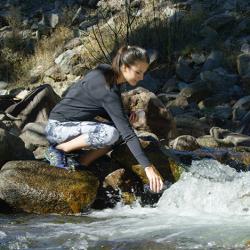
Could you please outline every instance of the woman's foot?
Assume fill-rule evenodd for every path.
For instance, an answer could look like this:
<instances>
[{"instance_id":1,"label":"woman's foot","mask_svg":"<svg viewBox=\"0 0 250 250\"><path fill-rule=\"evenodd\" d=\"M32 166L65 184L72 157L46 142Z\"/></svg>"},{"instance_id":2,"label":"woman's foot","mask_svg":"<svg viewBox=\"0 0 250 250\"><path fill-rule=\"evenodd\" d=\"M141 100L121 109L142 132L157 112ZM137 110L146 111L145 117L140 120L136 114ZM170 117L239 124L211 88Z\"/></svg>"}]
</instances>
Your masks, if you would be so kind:
<instances>
[{"instance_id":1,"label":"woman's foot","mask_svg":"<svg viewBox=\"0 0 250 250\"><path fill-rule=\"evenodd\" d=\"M64 152L58 149L56 149L56 147L51 145L47 150L45 153L45 158L49 161L50 165L61 168L63 168L67 169L67 163L66 156Z\"/></svg>"}]
</instances>

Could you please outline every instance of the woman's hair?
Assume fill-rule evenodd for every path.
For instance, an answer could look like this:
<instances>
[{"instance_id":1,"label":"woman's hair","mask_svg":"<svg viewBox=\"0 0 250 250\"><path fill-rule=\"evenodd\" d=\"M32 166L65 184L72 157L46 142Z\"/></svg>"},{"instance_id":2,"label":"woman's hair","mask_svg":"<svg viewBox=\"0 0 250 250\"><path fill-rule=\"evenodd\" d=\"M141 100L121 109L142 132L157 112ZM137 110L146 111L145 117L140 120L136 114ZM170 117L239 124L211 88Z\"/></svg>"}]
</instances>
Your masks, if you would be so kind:
<instances>
[{"instance_id":1,"label":"woman's hair","mask_svg":"<svg viewBox=\"0 0 250 250\"><path fill-rule=\"evenodd\" d=\"M146 50L140 47L136 46L122 46L118 51L112 61L112 68L102 70L103 73L107 82L110 86L116 83L117 79L121 73L121 66L124 65L128 67L133 65L137 62L145 62L149 64L150 60Z\"/></svg>"}]
</instances>

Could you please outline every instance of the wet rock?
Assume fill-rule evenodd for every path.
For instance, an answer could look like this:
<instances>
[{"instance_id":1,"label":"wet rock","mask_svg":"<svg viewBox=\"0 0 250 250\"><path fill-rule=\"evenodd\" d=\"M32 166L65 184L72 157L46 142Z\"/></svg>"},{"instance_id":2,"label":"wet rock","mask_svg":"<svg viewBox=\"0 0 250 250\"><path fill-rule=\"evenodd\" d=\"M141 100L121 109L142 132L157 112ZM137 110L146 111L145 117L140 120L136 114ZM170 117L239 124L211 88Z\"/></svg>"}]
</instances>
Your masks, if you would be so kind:
<instances>
[{"instance_id":1,"label":"wet rock","mask_svg":"<svg viewBox=\"0 0 250 250\"><path fill-rule=\"evenodd\" d=\"M179 178L178 174L181 170L179 168L178 164L174 165L169 159L169 158L162 150L159 145L156 144L149 141L141 141L143 147L146 154L150 161L157 169L165 181L172 183ZM142 166L138 164L138 163L131 153L126 145L122 145L112 151L111 158L119 162L125 169L129 169L133 171L140 178L141 182L145 184L148 183L148 178L147 180L146 174Z\"/></svg>"},{"instance_id":2,"label":"wet rock","mask_svg":"<svg viewBox=\"0 0 250 250\"><path fill-rule=\"evenodd\" d=\"M84 171L69 172L59 168L52 167L45 163L36 161L13 161L5 164L0 172L0 198L6 202L13 210L31 213L45 214L49 213L70 214L80 213L89 207L95 198L97 190L99 184L97 178L93 176L90 172Z\"/></svg>"},{"instance_id":3,"label":"wet rock","mask_svg":"<svg viewBox=\"0 0 250 250\"><path fill-rule=\"evenodd\" d=\"M122 169L118 169L106 176L104 180L103 185L104 187L111 186L114 190L115 188L115 190L119 188L122 183L123 180L122 179L125 172L125 169L121 168Z\"/></svg>"},{"instance_id":4,"label":"wet rock","mask_svg":"<svg viewBox=\"0 0 250 250\"><path fill-rule=\"evenodd\" d=\"M9 133L5 130L0 128L0 169L7 161L14 160L27 160L34 159L33 155L30 151L26 149L24 143L20 138Z\"/></svg>"},{"instance_id":5,"label":"wet rock","mask_svg":"<svg viewBox=\"0 0 250 250\"><path fill-rule=\"evenodd\" d=\"M197 142L196 138L192 136L188 135L184 135L177 137L177 138L169 143L170 147L177 150L181 150L192 151L197 149L200 148L199 144Z\"/></svg>"},{"instance_id":6,"label":"wet rock","mask_svg":"<svg viewBox=\"0 0 250 250\"><path fill-rule=\"evenodd\" d=\"M133 111L136 112L139 119L131 125L138 130L144 131L151 132L161 139L166 139L167 141L174 136L175 132L175 123L171 113L167 110L162 102L151 92L145 89L141 88L136 88L136 89L122 94L122 97L125 109L129 112Z\"/></svg>"}]
</instances>

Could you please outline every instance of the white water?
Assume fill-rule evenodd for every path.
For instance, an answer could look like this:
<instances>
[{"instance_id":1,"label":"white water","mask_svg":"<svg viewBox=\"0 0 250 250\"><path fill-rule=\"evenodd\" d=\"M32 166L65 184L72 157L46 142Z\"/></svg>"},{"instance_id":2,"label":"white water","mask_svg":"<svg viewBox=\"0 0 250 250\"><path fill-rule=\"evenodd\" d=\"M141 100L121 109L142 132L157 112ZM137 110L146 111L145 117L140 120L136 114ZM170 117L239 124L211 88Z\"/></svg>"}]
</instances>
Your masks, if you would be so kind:
<instances>
[{"instance_id":1,"label":"white water","mask_svg":"<svg viewBox=\"0 0 250 250\"><path fill-rule=\"evenodd\" d=\"M87 215L77 217L47 216L15 216L15 218L6 217L0 218L0 249L129 249L247 249L250 239L250 172L240 173L229 167L212 160L194 161L188 173L184 173L179 181L166 190L155 208L142 208L138 203L132 207L126 206L118 206L114 209L108 209L101 211L94 211Z\"/></svg>"}]
</instances>

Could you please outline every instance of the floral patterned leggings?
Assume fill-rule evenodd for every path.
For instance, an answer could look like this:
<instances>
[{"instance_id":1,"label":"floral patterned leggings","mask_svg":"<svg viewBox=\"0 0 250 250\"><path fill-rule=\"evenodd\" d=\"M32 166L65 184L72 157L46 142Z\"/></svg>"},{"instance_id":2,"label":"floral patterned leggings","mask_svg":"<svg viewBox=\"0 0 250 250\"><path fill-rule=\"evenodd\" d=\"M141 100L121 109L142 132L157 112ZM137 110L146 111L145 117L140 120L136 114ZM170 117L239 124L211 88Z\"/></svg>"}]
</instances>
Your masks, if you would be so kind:
<instances>
[{"instance_id":1,"label":"floral patterned leggings","mask_svg":"<svg viewBox=\"0 0 250 250\"><path fill-rule=\"evenodd\" d=\"M94 149L103 148L107 146L111 146L117 142L120 136L118 130L113 126L106 123L87 121L80 122L76 121L66 122L60 122L56 120L52 120L50 119L45 129L46 136L48 140L51 144L59 144L70 140L82 135L84 136L84 141L89 148L90 149Z\"/></svg>"}]
</instances>

